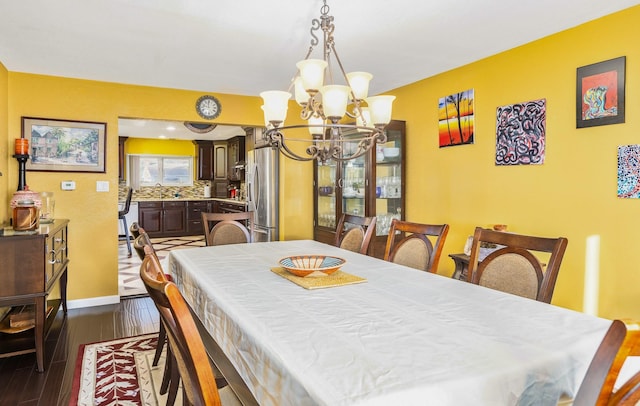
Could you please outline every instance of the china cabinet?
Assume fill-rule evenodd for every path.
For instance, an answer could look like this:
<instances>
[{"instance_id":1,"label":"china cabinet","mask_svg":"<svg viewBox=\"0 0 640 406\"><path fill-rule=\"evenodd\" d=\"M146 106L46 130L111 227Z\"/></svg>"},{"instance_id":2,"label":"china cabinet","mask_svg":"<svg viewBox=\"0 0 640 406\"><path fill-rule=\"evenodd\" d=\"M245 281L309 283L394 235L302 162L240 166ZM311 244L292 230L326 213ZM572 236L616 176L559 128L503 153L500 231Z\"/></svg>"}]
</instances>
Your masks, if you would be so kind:
<instances>
[{"instance_id":1,"label":"china cabinet","mask_svg":"<svg viewBox=\"0 0 640 406\"><path fill-rule=\"evenodd\" d=\"M404 219L405 191L405 122L394 120L386 127L387 142L372 149L364 156L344 162L328 161L324 163L316 162L314 166L314 239L326 243L333 244L335 240L335 228L339 218L344 213L362 216L376 216L376 234L370 245L369 255L382 258L390 224L393 218ZM350 142L346 141L345 149L349 147Z\"/></svg>"}]
</instances>

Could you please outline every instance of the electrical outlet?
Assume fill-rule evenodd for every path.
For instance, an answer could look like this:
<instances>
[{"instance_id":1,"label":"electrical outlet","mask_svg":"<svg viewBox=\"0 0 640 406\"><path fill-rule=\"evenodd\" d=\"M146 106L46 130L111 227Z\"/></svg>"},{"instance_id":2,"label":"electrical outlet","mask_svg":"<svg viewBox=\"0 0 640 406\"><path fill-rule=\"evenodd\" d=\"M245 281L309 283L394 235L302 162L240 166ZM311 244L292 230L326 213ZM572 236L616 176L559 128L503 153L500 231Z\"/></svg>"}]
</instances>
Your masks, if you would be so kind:
<instances>
[{"instance_id":1,"label":"electrical outlet","mask_svg":"<svg viewBox=\"0 0 640 406\"><path fill-rule=\"evenodd\" d=\"M76 187L75 182L76 181L62 181L61 184L61 189L64 190L75 190Z\"/></svg>"},{"instance_id":2,"label":"electrical outlet","mask_svg":"<svg viewBox=\"0 0 640 406\"><path fill-rule=\"evenodd\" d=\"M96 181L96 191L99 192L108 192L109 190L109 182L107 181Z\"/></svg>"}]
</instances>

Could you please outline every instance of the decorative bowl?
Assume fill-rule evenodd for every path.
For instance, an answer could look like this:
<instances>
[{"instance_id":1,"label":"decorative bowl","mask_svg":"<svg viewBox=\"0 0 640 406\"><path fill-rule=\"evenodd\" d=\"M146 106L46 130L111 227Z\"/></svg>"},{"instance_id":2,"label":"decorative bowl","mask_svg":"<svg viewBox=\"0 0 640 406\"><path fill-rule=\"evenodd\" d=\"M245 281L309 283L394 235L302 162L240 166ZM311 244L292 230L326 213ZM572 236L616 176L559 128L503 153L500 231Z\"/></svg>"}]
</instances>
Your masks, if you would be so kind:
<instances>
[{"instance_id":1,"label":"decorative bowl","mask_svg":"<svg viewBox=\"0 0 640 406\"><path fill-rule=\"evenodd\" d=\"M394 158L399 156L400 150L399 148L395 147L391 148L383 148L383 154L385 158Z\"/></svg>"},{"instance_id":2,"label":"decorative bowl","mask_svg":"<svg viewBox=\"0 0 640 406\"><path fill-rule=\"evenodd\" d=\"M285 257L279 260L280 266L289 272L297 276L306 277L315 272L319 272L326 275L329 275L337 271L346 261L345 259L337 257L322 255L297 255L293 256ZM320 274L321 275L315 274L319 276L325 276Z\"/></svg>"}]
</instances>

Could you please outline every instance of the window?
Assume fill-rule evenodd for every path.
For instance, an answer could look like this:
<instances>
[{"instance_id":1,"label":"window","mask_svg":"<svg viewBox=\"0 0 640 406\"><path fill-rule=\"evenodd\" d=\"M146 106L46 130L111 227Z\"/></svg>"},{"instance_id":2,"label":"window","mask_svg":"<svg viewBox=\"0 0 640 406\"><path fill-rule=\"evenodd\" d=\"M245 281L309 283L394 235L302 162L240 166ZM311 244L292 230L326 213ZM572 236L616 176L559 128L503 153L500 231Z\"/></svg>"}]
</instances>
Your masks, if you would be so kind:
<instances>
[{"instance_id":1,"label":"window","mask_svg":"<svg viewBox=\"0 0 640 406\"><path fill-rule=\"evenodd\" d=\"M193 186L193 157L189 156L138 155L129 155L128 158L129 169L127 173L129 174L129 184L136 189L142 186L154 186L159 183L165 186Z\"/></svg>"}]
</instances>

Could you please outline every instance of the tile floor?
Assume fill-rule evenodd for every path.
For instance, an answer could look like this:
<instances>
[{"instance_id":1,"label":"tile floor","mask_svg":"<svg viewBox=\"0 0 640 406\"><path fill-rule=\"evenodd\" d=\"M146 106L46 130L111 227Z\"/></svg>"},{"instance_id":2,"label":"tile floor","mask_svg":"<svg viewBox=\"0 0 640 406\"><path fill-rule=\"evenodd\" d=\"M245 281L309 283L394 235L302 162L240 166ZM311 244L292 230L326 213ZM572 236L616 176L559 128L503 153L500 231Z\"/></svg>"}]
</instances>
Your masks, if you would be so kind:
<instances>
[{"instance_id":1,"label":"tile floor","mask_svg":"<svg viewBox=\"0 0 640 406\"><path fill-rule=\"evenodd\" d=\"M119 243L118 255L119 279L119 296L126 297L146 295L147 293L140 279L139 272L141 261L134 251L132 257L127 257L127 249L125 241ZM200 247L205 245L203 236L186 236L184 237L153 238L152 242L158 256L161 260L166 256L168 251L175 249L182 249L187 248Z\"/></svg>"}]
</instances>

